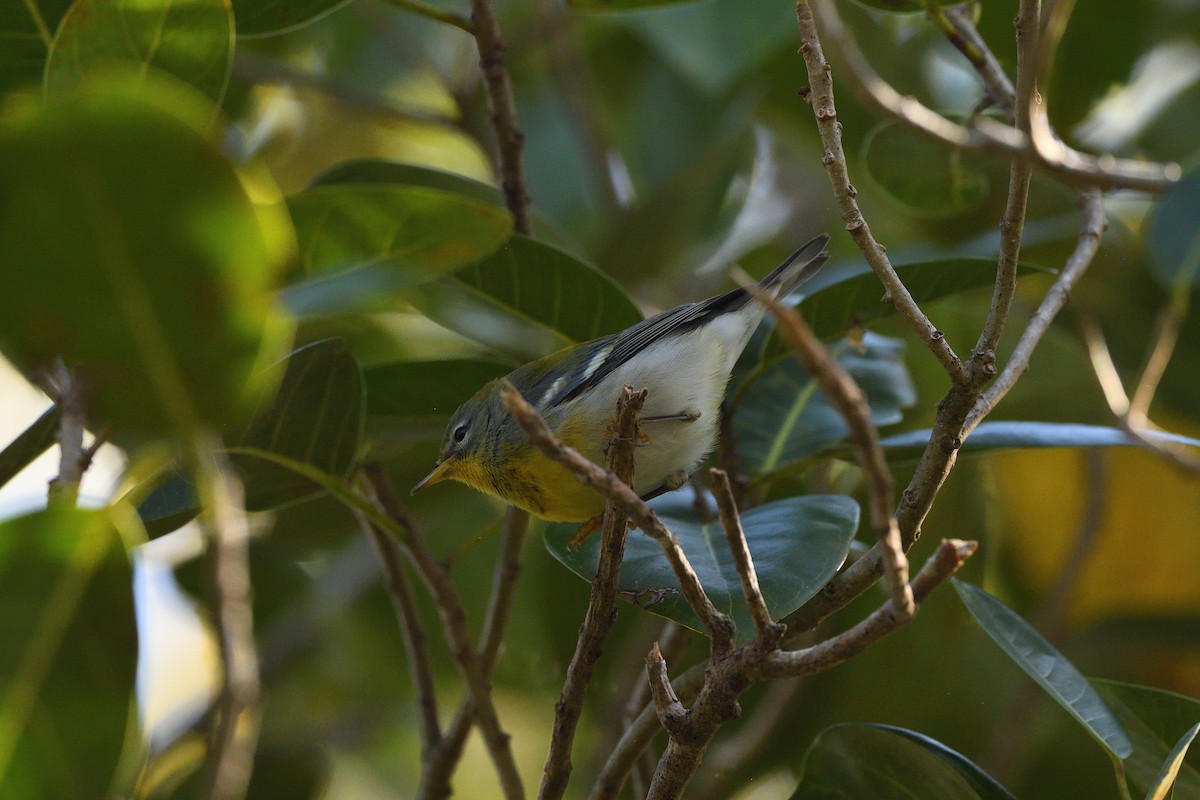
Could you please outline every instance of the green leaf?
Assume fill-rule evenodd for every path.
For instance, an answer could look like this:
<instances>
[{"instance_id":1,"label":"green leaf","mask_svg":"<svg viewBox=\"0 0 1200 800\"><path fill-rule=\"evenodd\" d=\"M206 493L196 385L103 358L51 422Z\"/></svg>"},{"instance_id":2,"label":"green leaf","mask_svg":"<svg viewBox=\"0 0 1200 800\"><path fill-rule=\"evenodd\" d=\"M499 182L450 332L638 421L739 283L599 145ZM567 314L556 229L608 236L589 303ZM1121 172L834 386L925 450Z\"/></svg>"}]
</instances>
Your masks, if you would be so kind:
<instances>
[{"instance_id":1,"label":"green leaf","mask_svg":"<svg viewBox=\"0 0 1200 800\"><path fill-rule=\"evenodd\" d=\"M442 189L384 184L325 184L308 189L287 199L308 279L284 291L284 302L299 315L386 309L393 306L395 294L415 287L491 254L511 236L512 218L503 207Z\"/></svg>"},{"instance_id":2,"label":"green leaf","mask_svg":"<svg viewBox=\"0 0 1200 800\"><path fill-rule=\"evenodd\" d=\"M1194 286L1200 282L1200 233L1195 222L1200 216L1200 170L1193 170L1159 196L1150 219L1147 241L1153 271L1165 287L1172 288L1178 285Z\"/></svg>"},{"instance_id":3,"label":"green leaf","mask_svg":"<svg viewBox=\"0 0 1200 800\"><path fill-rule=\"evenodd\" d=\"M467 359L441 361L402 362L374 365L363 371L367 395L367 415L426 422L447 421L456 409L486 383L511 371L513 365L498 361Z\"/></svg>"},{"instance_id":4,"label":"green leaf","mask_svg":"<svg viewBox=\"0 0 1200 800\"><path fill-rule=\"evenodd\" d=\"M987 197L990 184L977 156L973 157L920 134L905 124L889 121L880 124L869 132L862 146L862 161L870 178L886 196L908 213L920 219L945 220L964 215L979 206Z\"/></svg>"},{"instance_id":5,"label":"green leaf","mask_svg":"<svg viewBox=\"0 0 1200 800\"><path fill-rule=\"evenodd\" d=\"M188 83L216 102L222 99L232 66L234 19L226 0L76 0L60 24L49 53L45 77L47 91L64 92L73 89L84 76L99 69L108 69L116 61L137 69L155 68Z\"/></svg>"},{"instance_id":6,"label":"green leaf","mask_svg":"<svg viewBox=\"0 0 1200 800\"><path fill-rule=\"evenodd\" d=\"M1200 731L1200 723L1196 723L1187 731L1183 734L1165 761L1154 783L1147 792L1146 800L1166 800L1171 793L1185 757L1192 742Z\"/></svg>"},{"instance_id":7,"label":"green leaf","mask_svg":"<svg viewBox=\"0 0 1200 800\"><path fill-rule=\"evenodd\" d=\"M1190 697L1146 686L1092 678L1091 684L1121 722L1133 743L1133 753L1124 761L1126 773L1133 785L1142 791L1149 792L1158 779L1162 765L1169 762L1180 735L1188 731L1200 718L1200 701ZM1176 776L1174 786L1174 800L1200 800L1200 751L1193 750L1186 757Z\"/></svg>"},{"instance_id":8,"label":"green leaf","mask_svg":"<svg viewBox=\"0 0 1200 800\"><path fill-rule=\"evenodd\" d=\"M924 12L926 8L924 0L856 0L862 5L879 10L900 13L909 13ZM946 6L957 4L961 0L937 0L940 5Z\"/></svg>"},{"instance_id":9,"label":"green leaf","mask_svg":"<svg viewBox=\"0 0 1200 800\"><path fill-rule=\"evenodd\" d=\"M895 305L882 301L884 290L878 279L865 263L859 263L851 270L826 270L814 277L803 289L805 295L798 308L805 320L819 338L827 340L843 334L856 325L867 325L896 314ZM951 258L896 265L896 271L919 304L924 305L965 292L995 284L996 260L981 258ZM789 354L791 349L773 329L761 352L763 361L768 363ZM1051 272L1036 265L1022 263L1017 266L1019 275Z\"/></svg>"},{"instance_id":10,"label":"green leaf","mask_svg":"<svg viewBox=\"0 0 1200 800\"><path fill-rule=\"evenodd\" d=\"M643 317L625 293L603 273L560 250L539 241L515 234L510 241L489 257L450 276L421 287L412 295L413 304L425 315L448 328L522 361L536 358L563 347L619 331L640 321Z\"/></svg>"},{"instance_id":11,"label":"green leaf","mask_svg":"<svg viewBox=\"0 0 1200 800\"><path fill-rule=\"evenodd\" d=\"M148 434L189 433L202 425L217 427L246 419L263 387L263 368L285 352L292 325L275 307L272 293L280 273L295 251L281 204L271 204L273 187L262 176L237 171L220 151L219 132L210 126L211 104L149 79L138 86L86 92L27 114L0 130L0 219L0 264L0 296L21 299L8 305L0 325L0 347L25 371L39 371L61 356L83 379L96 420Z\"/></svg>"},{"instance_id":12,"label":"green leaf","mask_svg":"<svg viewBox=\"0 0 1200 800\"><path fill-rule=\"evenodd\" d=\"M816 495L779 500L744 512L741 519L766 604L774 619L782 618L816 594L841 566L858 523L859 507L850 497L839 495ZM739 644L751 640L755 632L742 594L741 585L719 521L701 522L693 506L693 491L689 488L665 495L651 503L659 517L678 538L712 603L736 622ZM647 610L697 630L704 631L683 598L679 585L657 542L647 536L630 533L618 583L620 597ZM592 535L575 550L566 544L579 526L572 524L553 524L546 528L545 543L552 555L572 571L589 582L595 574L600 544L600 535Z\"/></svg>"},{"instance_id":13,"label":"green leaf","mask_svg":"<svg viewBox=\"0 0 1200 800\"><path fill-rule=\"evenodd\" d=\"M860 724L841 724L828 727L818 735L805 755L800 784L790 800L827 800L831 798L870 798L874 800L1011 800L1012 796L984 772L956 752L933 740L913 732L888 726Z\"/></svg>"},{"instance_id":14,"label":"green leaf","mask_svg":"<svg viewBox=\"0 0 1200 800\"><path fill-rule=\"evenodd\" d=\"M978 451L1018 448L1114 447L1142 446L1136 438L1119 429L1086 424L1021 421L995 421L981 423L962 444L962 451ZM883 438L880 442L892 458L912 457L921 454L928 442L932 430L925 429L897 434ZM1200 447L1200 440L1162 431L1147 431L1143 434L1160 444Z\"/></svg>"},{"instance_id":15,"label":"green leaf","mask_svg":"<svg viewBox=\"0 0 1200 800\"><path fill-rule=\"evenodd\" d=\"M695 2L695 0L567 0L567 4L572 10L592 12L601 11L624 11L682 4Z\"/></svg>"},{"instance_id":16,"label":"green leaf","mask_svg":"<svg viewBox=\"0 0 1200 800\"><path fill-rule=\"evenodd\" d=\"M350 0L232 0L233 10L237 20L237 31L239 36L256 36L283 33L310 23L350 2Z\"/></svg>"},{"instance_id":17,"label":"green leaf","mask_svg":"<svg viewBox=\"0 0 1200 800\"><path fill-rule=\"evenodd\" d=\"M73 0L22 0L22 2L0 2L0 39L4 44L0 49L0 93L25 84L35 84L43 78L46 58L55 31Z\"/></svg>"},{"instance_id":18,"label":"green leaf","mask_svg":"<svg viewBox=\"0 0 1200 800\"><path fill-rule=\"evenodd\" d=\"M85 798L110 795L129 723L137 655L130 562L108 512L58 506L0 524L0 655L0 796L31 800Z\"/></svg>"},{"instance_id":19,"label":"green leaf","mask_svg":"<svg viewBox=\"0 0 1200 800\"><path fill-rule=\"evenodd\" d=\"M363 433L365 400L362 375L356 362L341 340L329 339L302 347L275 368L283 374L276 391L263 402L254 420L233 447L274 453L306 464L324 474L344 479L355 465ZM253 511L268 510L313 497L323 491L322 486L274 462L254 455L234 453L230 458L244 482L246 509ZM194 487L183 475L173 474L151 491L137 509L149 533L156 536L178 528L200 513Z\"/></svg>"},{"instance_id":20,"label":"green leaf","mask_svg":"<svg viewBox=\"0 0 1200 800\"><path fill-rule=\"evenodd\" d=\"M1133 744L1118 719L1075 667L1031 626L995 597L978 587L953 579L953 584L964 605L998 646L1073 717L1111 754L1119 759L1127 758L1133 751Z\"/></svg>"},{"instance_id":21,"label":"green leaf","mask_svg":"<svg viewBox=\"0 0 1200 800\"><path fill-rule=\"evenodd\" d=\"M58 430L61 411L57 405L53 405L7 446L0 454L0 488L6 484L27 466L55 443Z\"/></svg>"},{"instance_id":22,"label":"green leaf","mask_svg":"<svg viewBox=\"0 0 1200 800\"><path fill-rule=\"evenodd\" d=\"M768 473L813 454L847 436L848 430L843 419L796 358L778 362L749 383L748 388L738 399L733 416L733 426L741 458L746 468L759 473ZM915 402L914 390L903 360L904 342L868 333L862 342L866 352L860 353L847 342L839 342L832 347L839 363L849 372L866 394L875 425L893 424L902 418L901 409Z\"/></svg>"},{"instance_id":23,"label":"green leaf","mask_svg":"<svg viewBox=\"0 0 1200 800\"><path fill-rule=\"evenodd\" d=\"M355 465L362 437L365 400L362 373L342 340L332 339L313 343L297 350L287 359L285 372L273 399L264 405L239 442L238 447L269 451L303 462L330 475L345 478ZM249 510L263 510L308 498L322 491L321 487L277 465L252 457L234 455L232 460L243 478L246 488L246 505Z\"/></svg>"}]
</instances>

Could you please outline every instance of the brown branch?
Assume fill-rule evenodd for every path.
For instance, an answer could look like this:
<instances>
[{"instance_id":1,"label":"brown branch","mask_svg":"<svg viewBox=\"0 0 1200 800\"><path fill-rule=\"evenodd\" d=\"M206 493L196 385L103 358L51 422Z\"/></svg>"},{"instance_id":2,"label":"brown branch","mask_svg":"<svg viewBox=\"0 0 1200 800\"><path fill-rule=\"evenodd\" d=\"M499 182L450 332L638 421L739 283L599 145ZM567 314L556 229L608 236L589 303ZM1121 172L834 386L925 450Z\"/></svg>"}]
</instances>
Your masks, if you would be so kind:
<instances>
[{"instance_id":1,"label":"brown branch","mask_svg":"<svg viewBox=\"0 0 1200 800\"><path fill-rule=\"evenodd\" d=\"M667 671L667 667L657 642L655 642L646 658L646 669L649 688L658 721L669 734L681 730L681 725L687 717L687 712L671 684Z\"/></svg>"},{"instance_id":2,"label":"brown branch","mask_svg":"<svg viewBox=\"0 0 1200 800\"><path fill-rule=\"evenodd\" d=\"M948 39L970 62L981 79L992 103L1004 112L1007 119L1013 120L1015 115L1016 91L1000 63L977 30L973 16L973 9L967 4L943 8L940 4L933 3L934 14L941 13L950 27L943 30Z\"/></svg>"},{"instance_id":3,"label":"brown branch","mask_svg":"<svg viewBox=\"0 0 1200 800\"><path fill-rule=\"evenodd\" d=\"M879 541L884 561L884 570L897 615L910 616L915 612L911 591L908 586L908 565L896 518L893 514L894 480L888 467L871 414L866 395L813 332L796 309L784 305L751 285L750 290L758 301L764 304L777 320L779 332L846 423L851 440L854 444L867 481L871 524Z\"/></svg>"},{"instance_id":4,"label":"brown branch","mask_svg":"<svg viewBox=\"0 0 1200 800\"><path fill-rule=\"evenodd\" d=\"M72 506L76 503L85 466L83 441L85 433L86 410L82 389L77 378L61 360L57 360L53 369L47 377L47 383L52 397L60 410L57 437L60 454L58 475L50 482L49 493L51 499L58 499Z\"/></svg>"},{"instance_id":5,"label":"brown branch","mask_svg":"<svg viewBox=\"0 0 1200 800\"><path fill-rule=\"evenodd\" d=\"M500 781L502 791L507 800L516 800L525 796L512 752L510 737L501 727L492 696L490 681L479 654L472 645L465 612L457 591L444 565L434 555L399 503L381 467L375 463L363 467L363 474L372 492L372 499L380 510L388 515L408 533L407 541L400 543L432 595L441 620L445 638L470 694L475 718Z\"/></svg>"},{"instance_id":6,"label":"brown branch","mask_svg":"<svg viewBox=\"0 0 1200 800\"><path fill-rule=\"evenodd\" d=\"M1097 157L1074 150L1052 136L1037 140L1038 129L1035 124L1032 136L987 117L978 117L970 128L952 122L910 96L903 96L875 72L842 22L831 0L811 0L821 21L830 50L846 69L853 89L864 103L885 115L906 123L919 132L953 147L992 153L1029 161L1041 170L1065 183L1083 188L1127 188L1159 193L1180 179L1183 171L1177 163L1164 164L1116 158L1108 154ZM809 5L805 0L799 0L798 8Z\"/></svg>"},{"instance_id":7,"label":"brown branch","mask_svg":"<svg viewBox=\"0 0 1200 800\"><path fill-rule=\"evenodd\" d=\"M507 206L514 218L514 228L518 233L529 235L533 232L529 214L530 199L526 189L523 160L524 135L518 128L513 88L506 64L506 50L492 0L471 0L473 30L479 56L479 62L486 86L490 112L497 143L497 162L499 178Z\"/></svg>"},{"instance_id":8,"label":"brown branch","mask_svg":"<svg viewBox=\"0 0 1200 800\"><path fill-rule=\"evenodd\" d=\"M610 471L596 465L571 448L559 442L538 413L511 384L507 384L501 394L506 408L522 428L532 444L546 456L558 462L607 499L612 501L639 527L660 545L680 584L684 598L710 635L714 654L724 653L731 649L734 631L732 621L713 606L675 535L665 526L655 513L629 486L622 482Z\"/></svg>"},{"instance_id":9,"label":"brown branch","mask_svg":"<svg viewBox=\"0 0 1200 800\"><path fill-rule=\"evenodd\" d=\"M856 191L850 182L842 142L841 126L837 118L830 67L823 54L811 8L806 0L798 0L796 8L801 41L801 51L806 65L810 87L807 98L815 116L824 149L822 160L833 188L842 220L870 266L885 288L884 302L892 303L925 345L937 358L955 385L965 384L969 377L964 366L943 335L923 313L893 268L884 249L873 237L855 198Z\"/></svg>"},{"instance_id":10,"label":"brown branch","mask_svg":"<svg viewBox=\"0 0 1200 800\"><path fill-rule=\"evenodd\" d=\"M212 800L236 800L243 797L250 781L258 737L259 665L253 627L252 592L249 565L249 534L241 484L214 444L197 443L192 457L203 510L201 520L209 536L212 599L216 636L222 657L222 686L215 704L215 714L202 772L200 796Z\"/></svg>"},{"instance_id":11,"label":"brown branch","mask_svg":"<svg viewBox=\"0 0 1200 800\"><path fill-rule=\"evenodd\" d=\"M763 598L755 569L741 523L728 475L724 471L714 468L710 472L720 519L749 610L759 640L767 647L776 647L786 627L774 623Z\"/></svg>"},{"instance_id":12,"label":"brown branch","mask_svg":"<svg viewBox=\"0 0 1200 800\"><path fill-rule=\"evenodd\" d=\"M441 744L442 734L439 719L435 686L427 648L425 632L420 620L412 587L402 565L399 547L386 533L370 523L360 511L355 514L361 528L373 544L383 570L387 590L395 611L407 657L410 676L417 698L422 739L422 763L426 762L433 751Z\"/></svg>"},{"instance_id":13,"label":"brown branch","mask_svg":"<svg viewBox=\"0 0 1200 800\"><path fill-rule=\"evenodd\" d=\"M555 713L550 746L538 797L545 800L563 797L572 770L571 751L578 722L582 711L584 695L615 619L618 580L625 547L627 521L625 512L610 498L605 506L597 571L592 581L588 607L580 629L578 642L569 665ZM615 436L610 440L607 467L617 479L628 485L632 484L634 472L634 447L639 433L638 418L647 394L646 389L637 390L625 385L617 404L617 423Z\"/></svg>"},{"instance_id":14,"label":"brown branch","mask_svg":"<svg viewBox=\"0 0 1200 800\"><path fill-rule=\"evenodd\" d=\"M1144 422L1147 417L1159 384L1173 353L1179 334L1181 324L1187 313L1189 297L1186 287L1178 286L1173 290L1171 299L1156 319L1154 343L1147 357L1137 386L1130 404L1129 411L1134 422Z\"/></svg>"}]
</instances>

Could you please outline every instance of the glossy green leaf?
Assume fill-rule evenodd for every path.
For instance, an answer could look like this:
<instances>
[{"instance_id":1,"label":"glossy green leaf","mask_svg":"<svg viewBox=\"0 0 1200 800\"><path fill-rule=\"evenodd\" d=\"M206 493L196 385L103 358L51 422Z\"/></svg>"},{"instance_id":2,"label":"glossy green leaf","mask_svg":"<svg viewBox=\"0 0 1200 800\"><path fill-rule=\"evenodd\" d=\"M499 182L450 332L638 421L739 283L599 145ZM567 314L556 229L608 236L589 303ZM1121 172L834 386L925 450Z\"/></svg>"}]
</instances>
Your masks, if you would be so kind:
<instances>
[{"instance_id":1,"label":"glossy green leaf","mask_svg":"<svg viewBox=\"0 0 1200 800\"><path fill-rule=\"evenodd\" d=\"M29 464L52 446L56 440L61 414L58 405L53 405L7 446L0 453L0 488L6 484Z\"/></svg>"},{"instance_id":2,"label":"glossy green leaf","mask_svg":"<svg viewBox=\"0 0 1200 800\"><path fill-rule=\"evenodd\" d=\"M520 360L530 360L560 348L619 331L640 321L643 317L628 296L607 276L563 251L533 239L514 234L510 241L489 257L448 277L421 287L412 296L413 303L424 314L444 326Z\"/></svg>"},{"instance_id":3,"label":"glossy green leaf","mask_svg":"<svg viewBox=\"0 0 1200 800\"><path fill-rule=\"evenodd\" d=\"M239 442L237 447L265 450L304 462L325 473L344 478L355 465L362 437L365 401L362 374L355 360L341 340L324 340L298 349L289 357L277 394L263 406ZM310 497L322 490L319 486L278 466L253 457L235 455L232 460L245 481L247 509L263 510Z\"/></svg>"},{"instance_id":4,"label":"glossy green leaf","mask_svg":"<svg viewBox=\"0 0 1200 800\"><path fill-rule=\"evenodd\" d=\"M367 394L367 414L372 416L423 421L447 421L456 409L486 383L511 371L513 365L496 361L471 359L441 361L403 362L374 365L363 371Z\"/></svg>"},{"instance_id":5,"label":"glossy green leaf","mask_svg":"<svg viewBox=\"0 0 1200 800\"><path fill-rule=\"evenodd\" d=\"M1001 649L1072 716L1115 758L1125 759L1134 751L1132 742L1118 719L1075 667L1029 624L996 598L979 587L953 579L953 585L966 608Z\"/></svg>"},{"instance_id":6,"label":"glossy green leaf","mask_svg":"<svg viewBox=\"0 0 1200 800\"><path fill-rule=\"evenodd\" d=\"M232 6L237 22L237 31L239 36L252 36L282 33L309 23L347 4L351 0L232 0Z\"/></svg>"},{"instance_id":7,"label":"glossy green leaf","mask_svg":"<svg viewBox=\"0 0 1200 800\"><path fill-rule=\"evenodd\" d=\"M978 159L921 135L903 123L890 121L881 124L870 132L863 144L862 160L868 176L887 197L900 206L907 213L922 219L943 220L963 215L975 208L986 199L989 191L989 180Z\"/></svg>"},{"instance_id":8,"label":"glossy green leaf","mask_svg":"<svg viewBox=\"0 0 1200 800\"><path fill-rule=\"evenodd\" d=\"M739 398L733 416L733 428L744 467L752 472L768 473L813 454L825 447L846 437L848 430L841 415L830 403L796 358L778 362L748 384L748 388ZM860 353L846 341L832 346L837 359L866 393L875 425L893 424L902 418L901 409L915 402L914 388L903 361L904 342L868 333L863 340L864 352Z\"/></svg>"},{"instance_id":9,"label":"glossy green leaf","mask_svg":"<svg viewBox=\"0 0 1200 800\"><path fill-rule=\"evenodd\" d=\"M819 338L827 340L843 334L855 325L867 325L896 314L895 305L882 301L884 290L878 279L865 263L860 263L851 271L840 270L818 273L804 288L804 298L798 307L805 320ZM994 285L997 264L994 259L974 258L952 258L897 265L895 269L918 304L925 305L964 292ZM790 348L773 329L761 352L763 361L769 362L791 353ZM1018 275L1025 275L1050 272L1041 267L1023 263L1018 266Z\"/></svg>"},{"instance_id":10,"label":"glossy green leaf","mask_svg":"<svg viewBox=\"0 0 1200 800\"><path fill-rule=\"evenodd\" d=\"M981 451L999 449L1028 448L1100 447L1119 447L1142 446L1137 439L1119 429L1096 425L1023 421L994 421L981 423L962 444L962 451ZM881 443L892 458L912 457L920 454L928 442L932 430L925 429L897 434L882 438ZM1147 437L1162 444L1200 448L1200 439L1159 431L1145 431Z\"/></svg>"},{"instance_id":11,"label":"glossy green leaf","mask_svg":"<svg viewBox=\"0 0 1200 800\"><path fill-rule=\"evenodd\" d=\"M234 22L227 0L76 0L60 24L49 53L45 77L47 90L53 92L70 91L84 76L118 62L139 70L151 68L167 73L191 85L218 103L224 94L232 65Z\"/></svg>"},{"instance_id":12,"label":"glossy green leaf","mask_svg":"<svg viewBox=\"0 0 1200 800\"><path fill-rule=\"evenodd\" d=\"M298 349L276 368L282 373L277 390L261 406L245 432L233 446L281 455L305 463L324 474L343 479L356 464L363 433L365 400L361 370L341 340L323 340ZM307 499L323 491L322 487L289 469L259 457L235 452L230 458L243 480L247 510L260 511ZM169 532L194 518L199 511L195 489L185 477L176 473L154 488L137 509L151 536Z\"/></svg>"},{"instance_id":13,"label":"glossy green leaf","mask_svg":"<svg viewBox=\"0 0 1200 800\"><path fill-rule=\"evenodd\" d=\"M71 5L72 0L23 0L19 2L0 2L0 58L0 92L21 86L33 86L42 80L47 56L54 34L60 21Z\"/></svg>"},{"instance_id":14,"label":"glossy green leaf","mask_svg":"<svg viewBox=\"0 0 1200 800\"><path fill-rule=\"evenodd\" d=\"M0 523L0 632L5 645L0 648L0 796L33 800L109 796L130 717L137 654L131 568L123 543L105 511L88 511L62 506Z\"/></svg>"},{"instance_id":15,"label":"glossy green leaf","mask_svg":"<svg viewBox=\"0 0 1200 800\"><path fill-rule=\"evenodd\" d=\"M393 305L395 294L415 287L487 256L508 239L512 228L511 215L501 206L437 188L383 184L325 184L308 189L288 199L306 278L284 292L284 301L298 315L385 309Z\"/></svg>"},{"instance_id":16,"label":"glossy green leaf","mask_svg":"<svg viewBox=\"0 0 1200 800\"><path fill-rule=\"evenodd\" d=\"M766 604L774 619L782 618L816 594L842 564L858 523L859 507L850 497L838 495L816 495L779 500L744 512L741 519ZM693 505L694 492L687 488L659 498L650 504L669 529L675 533L713 604L736 622L739 643L752 639L755 631L742 594L741 585L719 521L701 522ZM704 630L684 600L672 569L653 538L630 531L619 579L619 596L647 610L698 630ZM595 575L600 543L600 535L592 535L575 550L566 545L579 526L573 524L555 524L547 527L544 542L554 557L588 582Z\"/></svg>"},{"instance_id":17,"label":"glossy green leaf","mask_svg":"<svg viewBox=\"0 0 1200 800\"><path fill-rule=\"evenodd\" d=\"M1193 170L1158 197L1150 222L1147 241L1154 273L1167 289L1177 285L1194 286L1200 282L1200 232L1195 221L1200 218L1200 170Z\"/></svg>"},{"instance_id":18,"label":"glossy green leaf","mask_svg":"<svg viewBox=\"0 0 1200 800\"><path fill-rule=\"evenodd\" d=\"M1124 762L1126 773L1131 783L1141 791L1149 792L1159 778L1162 766L1171 759L1172 751L1181 739L1200 719L1200 700L1151 687L1115 681L1091 679L1092 685L1123 725L1133 743L1133 752ZM1200 800L1200 751L1192 749L1184 759L1174 782L1174 800Z\"/></svg>"},{"instance_id":19,"label":"glossy green leaf","mask_svg":"<svg viewBox=\"0 0 1200 800\"><path fill-rule=\"evenodd\" d=\"M882 800L1012 800L1012 795L977 766L953 750L934 740L912 731L885 725L843 724L832 726L821 732L806 752L800 784L790 800L827 800L831 798L867 798Z\"/></svg>"},{"instance_id":20,"label":"glossy green leaf","mask_svg":"<svg viewBox=\"0 0 1200 800\"><path fill-rule=\"evenodd\" d=\"M207 102L148 80L135 87L82 93L68 101L51 103L0 130L0 263L0 296L14 298L0 322L0 347L24 370L37 371L62 356L82 376L96 421L109 421L119 428L154 434L193 431L197 425L220 426L246 419L264 386L264 367L285 353L292 323L274 305L273 292L282 269L295 253L290 227L279 203L271 204L273 186L262 176L240 172L222 155Z\"/></svg>"}]
</instances>

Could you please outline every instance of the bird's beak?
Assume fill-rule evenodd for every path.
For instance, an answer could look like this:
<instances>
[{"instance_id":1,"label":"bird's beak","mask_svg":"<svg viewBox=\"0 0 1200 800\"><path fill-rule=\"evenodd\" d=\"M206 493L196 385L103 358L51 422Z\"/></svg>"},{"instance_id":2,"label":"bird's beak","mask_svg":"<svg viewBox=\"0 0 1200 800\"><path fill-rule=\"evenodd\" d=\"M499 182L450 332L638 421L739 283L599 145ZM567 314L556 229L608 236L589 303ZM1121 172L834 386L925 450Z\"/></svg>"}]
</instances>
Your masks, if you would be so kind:
<instances>
[{"instance_id":1,"label":"bird's beak","mask_svg":"<svg viewBox=\"0 0 1200 800\"><path fill-rule=\"evenodd\" d=\"M457 456L451 455L439 462L431 472L410 490L412 495L426 487L437 483L448 477L457 460Z\"/></svg>"}]
</instances>

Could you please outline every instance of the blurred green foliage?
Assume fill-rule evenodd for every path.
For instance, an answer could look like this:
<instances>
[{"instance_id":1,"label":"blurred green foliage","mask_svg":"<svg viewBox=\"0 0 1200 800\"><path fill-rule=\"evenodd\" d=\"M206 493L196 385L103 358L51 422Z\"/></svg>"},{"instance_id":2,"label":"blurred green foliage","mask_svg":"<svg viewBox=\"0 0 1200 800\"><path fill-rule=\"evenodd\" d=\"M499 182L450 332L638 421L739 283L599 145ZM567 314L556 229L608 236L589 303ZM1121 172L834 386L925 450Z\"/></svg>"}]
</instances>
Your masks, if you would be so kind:
<instances>
[{"instance_id":1,"label":"blurred green foliage","mask_svg":"<svg viewBox=\"0 0 1200 800\"><path fill-rule=\"evenodd\" d=\"M383 1L28 0L0 5L0 351L36 382L60 357L85 380L92 429L107 427L137 465L164 439L176 453L211 432L229 447L262 531L251 547L257 636L263 661L264 726L250 798L411 796L420 774L416 705L391 604L354 516L321 486L353 492L355 465L378 459L401 490L428 472L449 414L486 381L551 350L625 328L653 312L729 288L728 263L761 276L812 234L841 229L810 110L797 95L806 81L790 2L500 2L533 206L534 236L515 235L490 165L494 142L474 45L465 31ZM862 796L1118 798L1107 754L1087 733L1098 717L1135 790L1148 793L1170 751L1200 715L1200 591L1186 573L1196 564L1200 488L1157 458L1108 446L1129 443L1114 427L1073 322L1084 313L1102 326L1127 387L1133 388L1167 307L1178 321L1178 342L1149 413L1188 446L1200 435L1200 323L1194 312L1200 187L1194 170L1160 198L1116 192L1107 201L1111 224L1096 262L1014 391L965 448L912 554L918 564L941 537L979 538L982 548L964 575L978 622L1050 689L1039 694L948 590L931 597L916 622L830 674L749 692L727 739L774 718L765 746L729 759L717 744L688 797L823 797L835 789ZM202 752L193 731L147 754L133 725L135 636L128 549L146 534L169 535L198 511L185 462L169 466L103 511L56 508L0 522L0 796L92 797L129 791L143 761L142 796L187 796ZM767 325L734 371L732 428L759 507L744 519L771 608L780 616L812 596L836 568L853 534L870 541L857 509L863 492L840 423ZM839 112L860 204L911 291L960 355L968 353L986 316L1008 165L935 145L863 109L833 65ZM1181 76L1200 54L1196 4L1093 1L1074 11L1042 94L1057 130L1072 144L1196 166L1200 95L1195 78L1150 101L1136 78L1150 56L1172 53ZM834 235L831 262L799 306L866 389L902 488L948 381L893 311L847 236ZM594 553L564 547L569 529L534 527L561 563L531 543L494 686L527 785L539 775L563 672L575 644ZM955 117L971 113L985 93L964 60L910 1L838 5L873 65L898 88ZM478 634L493 572L502 510L491 500L452 484L404 500L410 515L448 565ZM617 719L662 621L624 604L588 697L570 796L582 797L619 732ZM1078 232L1071 191L1039 175L1032 186L1017 300L998 357L1001 364ZM704 579L737 607L725 552L686 491L663 500L688 547L710 554ZM670 582L653 544L634 532L623 591L643 600ZM979 31L1012 74L1015 1L977 8ZM57 421L50 412L0 454L0 477L9 478L49 446ZM454 782L460 797L493 797L496 783L482 751L470 747ZM463 693L452 657L436 644L431 656L444 718ZM1174 798L1200 798L1200 756L1191 751L1179 775ZM825 632L847 628L880 602L868 595L834 617ZM178 566L178 582L202 597L207 581L196 559ZM419 612L431 643L440 643L438 614L423 594ZM283 470L270 454L304 463L323 483ZM468 15L467 2L436 0L440 12ZM696 635L677 668L705 657ZM655 610L688 622L688 611L670 600ZM782 775L778 795L748 792Z\"/></svg>"}]
</instances>

